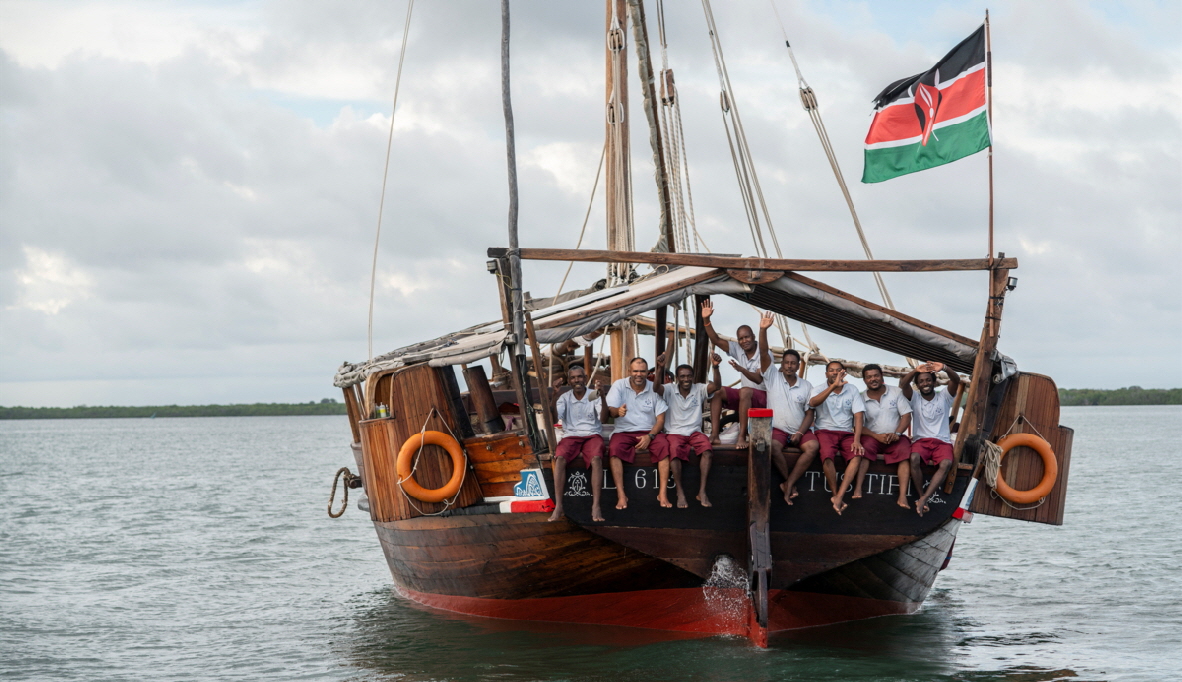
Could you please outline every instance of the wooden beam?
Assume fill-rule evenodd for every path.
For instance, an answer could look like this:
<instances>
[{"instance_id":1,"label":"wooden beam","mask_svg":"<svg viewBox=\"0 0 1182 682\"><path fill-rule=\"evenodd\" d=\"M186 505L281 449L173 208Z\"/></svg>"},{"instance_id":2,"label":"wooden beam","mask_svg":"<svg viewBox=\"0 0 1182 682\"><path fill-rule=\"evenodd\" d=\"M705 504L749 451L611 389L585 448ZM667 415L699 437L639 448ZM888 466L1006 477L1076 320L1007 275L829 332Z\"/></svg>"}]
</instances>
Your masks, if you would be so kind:
<instances>
[{"instance_id":1,"label":"wooden beam","mask_svg":"<svg viewBox=\"0 0 1182 682\"><path fill-rule=\"evenodd\" d=\"M1016 258L1002 258L910 260L829 260L777 259L750 257L732 257L703 254L610 251L606 250L522 248L519 256L524 260L574 261L581 262L624 262L705 267L740 270L791 271L843 271L900 272L962 271L1012 269L1019 267ZM498 248L488 250L489 257L501 257L506 250Z\"/></svg>"}]
</instances>

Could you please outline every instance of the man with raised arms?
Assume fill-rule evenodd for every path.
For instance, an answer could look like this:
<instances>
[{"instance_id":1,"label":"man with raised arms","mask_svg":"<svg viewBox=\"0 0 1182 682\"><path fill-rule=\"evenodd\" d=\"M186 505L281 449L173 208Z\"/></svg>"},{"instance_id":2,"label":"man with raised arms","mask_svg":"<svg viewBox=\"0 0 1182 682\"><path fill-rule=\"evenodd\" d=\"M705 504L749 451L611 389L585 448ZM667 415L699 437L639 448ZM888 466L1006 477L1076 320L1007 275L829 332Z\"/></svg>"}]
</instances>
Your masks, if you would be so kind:
<instances>
[{"instance_id":1,"label":"man with raised arms","mask_svg":"<svg viewBox=\"0 0 1182 682\"><path fill-rule=\"evenodd\" d=\"M598 394L596 399L587 388L587 373L582 365L572 365L567 373L571 389L557 394L562 378L555 380L554 412L563 426L564 437L560 440L555 450L553 464L555 495L555 508L548 521L556 521L563 517L563 493L566 480L566 465L581 455L585 466L590 472L592 492L592 521L603 521L600 503L602 480L602 457L604 446L602 435L602 420L607 416L606 391L602 381L596 381L595 389Z\"/></svg>"},{"instance_id":2,"label":"man with raised arms","mask_svg":"<svg viewBox=\"0 0 1182 682\"><path fill-rule=\"evenodd\" d=\"M897 478L899 487L898 506L910 509L907 499L907 485L910 467L911 442L906 434L911 423L912 408L899 387L885 385L882 368L876 364L867 364L863 369L862 378L867 388L862 394L865 410L864 425L861 442L868 456L860 463L856 488L853 498L860 498L863 488L863 482L869 463L882 453L886 464L897 464Z\"/></svg>"},{"instance_id":3,"label":"man with raised arms","mask_svg":"<svg viewBox=\"0 0 1182 682\"><path fill-rule=\"evenodd\" d=\"M699 456L700 482L697 499L703 507L712 507L706 492L707 481L712 459L711 440L702 433L703 411L710 398L722 384L719 369L721 357L716 352L712 356L713 374L711 383L694 383L694 368L686 363L677 367L674 384L658 385L655 390L668 404L665 423L666 455L658 461L659 481L658 502L664 507L671 507L666 494L669 472L672 468L677 497L677 507L685 509L688 505L681 481L682 462L688 463L691 451ZM656 359L658 377L664 372L665 357L663 352Z\"/></svg>"},{"instance_id":4,"label":"man with raised arms","mask_svg":"<svg viewBox=\"0 0 1182 682\"><path fill-rule=\"evenodd\" d=\"M725 350L732 359L729 365L741 374L739 390L727 386L716 393L711 405L712 442L716 444L720 443L719 424L723 407L737 410L739 418L739 433L736 445L739 449L747 449L747 431L748 411L750 407L762 408L767 407L767 396L760 367L760 349L765 348L767 344L757 344L754 333L748 325L742 325L736 330L737 341L726 341L715 330L710 319L714 311L711 301L707 300L702 302L701 313L708 338L716 347Z\"/></svg>"},{"instance_id":5,"label":"man with raised arms","mask_svg":"<svg viewBox=\"0 0 1182 682\"><path fill-rule=\"evenodd\" d=\"M843 497L853 484L861 461L866 461L867 454L861 443L865 407L859 392L845 380L847 376L844 365L838 361L831 361L826 366L826 386L814 389L809 403L816 411L816 436L819 442L824 473L831 490L837 491L831 499L835 511L840 515L847 506ZM844 476L838 488L835 460L839 452L846 461Z\"/></svg>"},{"instance_id":6,"label":"man with raised arms","mask_svg":"<svg viewBox=\"0 0 1182 682\"><path fill-rule=\"evenodd\" d=\"M938 487L944 480L953 462L954 456L950 431L950 421L953 398L960 385L959 375L953 370L947 371L948 381L947 389L943 391L935 390L938 384L937 373L944 369L944 364L936 362L930 362L921 365L900 379L900 388L905 398L909 400L913 415L912 430L914 439L911 448L911 478L919 498L916 503L916 511L921 516L930 510L927 503ZM938 467L927 488L923 489L922 463ZM912 381L918 390L913 392Z\"/></svg>"},{"instance_id":7,"label":"man with raised arms","mask_svg":"<svg viewBox=\"0 0 1182 682\"><path fill-rule=\"evenodd\" d=\"M610 467L617 490L618 500L616 508L621 510L627 508L628 500L624 487L623 462L634 463L636 450L649 450L655 460L660 461L668 456L666 438L661 432L664 426L667 403L653 391L653 383L647 379L648 365L646 360L636 357L629 364L629 376L618 380L613 383L607 397L607 405L610 413L615 419L614 431L609 442Z\"/></svg>"},{"instance_id":8,"label":"man with raised arms","mask_svg":"<svg viewBox=\"0 0 1182 682\"><path fill-rule=\"evenodd\" d=\"M815 414L807 403L813 389L811 383L797 375L801 365L801 356L795 349L786 349L778 367L773 367L766 331L774 322L774 315L769 312L762 316L760 321L759 343L761 370L767 392L768 405L773 411L773 441L772 450L773 462L785 480L781 486L786 504L793 505L792 499L799 495L795 486L815 457L819 449L817 438L810 430ZM790 472L783 449L790 446L799 448L801 453Z\"/></svg>"}]
</instances>

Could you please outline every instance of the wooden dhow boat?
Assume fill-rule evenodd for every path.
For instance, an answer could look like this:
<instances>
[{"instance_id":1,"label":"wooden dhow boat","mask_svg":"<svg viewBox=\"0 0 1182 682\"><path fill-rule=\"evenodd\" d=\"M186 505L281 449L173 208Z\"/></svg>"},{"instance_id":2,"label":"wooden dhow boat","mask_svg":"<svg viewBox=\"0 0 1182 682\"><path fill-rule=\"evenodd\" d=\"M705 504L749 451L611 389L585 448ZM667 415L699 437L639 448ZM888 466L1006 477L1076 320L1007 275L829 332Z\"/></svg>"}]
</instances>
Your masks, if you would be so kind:
<instances>
[{"instance_id":1,"label":"wooden dhow boat","mask_svg":"<svg viewBox=\"0 0 1182 682\"><path fill-rule=\"evenodd\" d=\"M518 248L515 227L515 172L510 161L510 248L489 248L487 266L502 303L499 319L341 367L333 382L344 391L359 482L396 587L407 597L428 606L485 617L649 628L693 633L742 635L766 647L768 632L916 611L951 557L958 529L976 513L1050 524L1062 524L1073 431L1060 425L1058 392L1050 377L1020 371L998 348L1005 299L1018 261L1004 256L964 260L809 260L672 252L672 231L661 252L635 252L609 233L610 251ZM591 520L589 470L568 468L564 495L565 519L550 522L553 450L559 436L550 407L550 380L578 363L594 376L621 378L627 358L641 354L639 337L651 334L654 354L684 351L700 382L706 378L710 345L701 316L691 314L708 298L734 300L899 356L939 362L964 376L955 403L955 463L924 516L895 506L900 484L891 465L871 463L862 497L838 516L818 460L801 480L793 507L772 492L782 480L769 463L769 419L750 419L750 448L716 447L708 485L713 507L663 508L656 503L657 470L645 452L624 469L628 508L615 510L612 477L604 476L603 522ZM987 271L983 328L976 338L958 334L813 279L827 272L924 272ZM603 262L621 276L553 300L524 300L520 264L523 259ZM643 3L608 0L609 35L626 11L643 22ZM1042 453L1002 439L1028 433L1046 441ZM1036 504L1016 504L1014 491L1039 490ZM698 485L697 468L686 466L681 481L691 491ZM508 63L508 4L504 4L504 63ZM510 157L513 149L507 77L505 91ZM609 78L623 74L609 57Z\"/></svg>"}]
</instances>

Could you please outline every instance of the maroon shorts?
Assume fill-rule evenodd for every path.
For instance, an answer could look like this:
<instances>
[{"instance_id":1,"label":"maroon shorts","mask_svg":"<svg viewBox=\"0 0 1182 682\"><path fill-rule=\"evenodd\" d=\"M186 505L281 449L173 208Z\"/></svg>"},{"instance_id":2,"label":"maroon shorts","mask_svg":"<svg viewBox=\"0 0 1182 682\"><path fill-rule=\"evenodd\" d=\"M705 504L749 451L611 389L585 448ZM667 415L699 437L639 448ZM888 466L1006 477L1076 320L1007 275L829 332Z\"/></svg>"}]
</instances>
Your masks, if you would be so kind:
<instances>
[{"instance_id":1,"label":"maroon shorts","mask_svg":"<svg viewBox=\"0 0 1182 682\"><path fill-rule=\"evenodd\" d=\"M952 461L954 458L953 448L951 444L936 438L924 438L916 440L912 443L911 452L914 454L919 454L924 464L932 465L936 465L943 461Z\"/></svg>"},{"instance_id":2,"label":"maroon shorts","mask_svg":"<svg viewBox=\"0 0 1182 682\"><path fill-rule=\"evenodd\" d=\"M654 452L654 460L660 460L666 457L675 458L688 462L691 450L697 455L701 455L712 450L709 438L699 431L688 436L673 434L664 434L666 445L664 449L664 454Z\"/></svg>"},{"instance_id":3,"label":"maroon shorts","mask_svg":"<svg viewBox=\"0 0 1182 682\"><path fill-rule=\"evenodd\" d=\"M911 442L907 436L901 435L897 441L889 445L885 445L870 436L862 436L861 441L868 458L873 460L881 453L886 464L895 464L909 459L911 450Z\"/></svg>"},{"instance_id":4,"label":"maroon shorts","mask_svg":"<svg viewBox=\"0 0 1182 682\"><path fill-rule=\"evenodd\" d=\"M612 434L609 443L609 456L617 458L630 464L634 462L637 443L650 432L644 431ZM665 434L659 434L652 438L648 449L654 462L668 457L668 445Z\"/></svg>"},{"instance_id":5,"label":"maroon shorts","mask_svg":"<svg viewBox=\"0 0 1182 682\"><path fill-rule=\"evenodd\" d=\"M774 440L784 447L786 447L790 438L790 434L778 429L773 428L772 436ZM799 445L801 447L806 443L813 441L817 441L817 437L811 430L802 434Z\"/></svg>"},{"instance_id":6,"label":"maroon shorts","mask_svg":"<svg viewBox=\"0 0 1182 682\"><path fill-rule=\"evenodd\" d=\"M581 454L586 467L590 468L593 458L603 456L604 441L600 435L591 435L583 437L566 436L560 440L554 454L564 459L568 464Z\"/></svg>"},{"instance_id":7,"label":"maroon shorts","mask_svg":"<svg viewBox=\"0 0 1182 682\"><path fill-rule=\"evenodd\" d=\"M839 452L848 461L858 456L853 452L854 434L850 432L843 432L827 430L817 430L816 436L819 442L821 461L835 459ZM869 459L874 459L866 451L864 455Z\"/></svg>"},{"instance_id":8,"label":"maroon shorts","mask_svg":"<svg viewBox=\"0 0 1182 682\"><path fill-rule=\"evenodd\" d=\"M737 389L732 387L724 387L724 405L725 409L738 410L740 406L741 395L741 389ZM757 389L752 389L752 395L750 407L759 408L767 408L767 395L766 391Z\"/></svg>"}]
</instances>

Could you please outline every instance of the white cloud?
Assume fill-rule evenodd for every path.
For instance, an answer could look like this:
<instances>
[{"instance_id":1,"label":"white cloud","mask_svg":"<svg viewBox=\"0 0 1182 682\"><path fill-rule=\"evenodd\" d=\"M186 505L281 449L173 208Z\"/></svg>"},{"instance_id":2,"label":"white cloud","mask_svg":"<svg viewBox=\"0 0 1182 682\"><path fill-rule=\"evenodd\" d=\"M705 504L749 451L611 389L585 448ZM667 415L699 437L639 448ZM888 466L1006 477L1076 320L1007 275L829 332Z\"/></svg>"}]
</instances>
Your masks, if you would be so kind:
<instances>
[{"instance_id":1,"label":"white cloud","mask_svg":"<svg viewBox=\"0 0 1182 682\"><path fill-rule=\"evenodd\" d=\"M322 398L337 363L364 355L370 262L404 4L301 1L280 3L11 2L0 16L0 404L72 402L67 386L86 386L86 402L141 403L173 390L193 402L229 399L211 386L222 376L250 401ZM1176 41L1158 39L1178 23L1177 11L1131 9L1119 23L1082 3L1004 3L993 12L995 56L997 247L1021 257L1021 285L1008 302L1003 348L1026 369L1052 374L1063 386L1180 385L1182 276L1175 264L1182 251L1182 68ZM417 4L397 111L376 296L375 347L392 348L499 316L496 289L484 269L485 247L505 245L506 178L499 84L499 21L495 2ZM813 86L875 254L882 258L979 256L985 250L985 155L879 185L857 185L870 98L888 82L921 69L977 20L977 5L948 1L904 21L874 4L778 2L808 81ZM602 5L514 2L513 84L521 191L522 244L571 248L578 237L602 144ZM784 254L802 257L862 257L850 218L798 96L782 38L765 2L715 6L732 80ZM720 120L717 81L699 8L668 4L669 54L681 95L698 228L715 251L752 251ZM979 274L888 275L894 301L911 314L972 337L980 328L985 286ZM655 241L656 205L647 135L633 77L633 177L638 245ZM558 285L564 265L527 263L525 288L542 297ZM1149 375L1127 376L1122 365L1096 359L1133 339ZM830 354L885 360L866 347L814 331ZM832 276L826 280L872 300L877 296L869 275ZM602 247L602 192L584 246ZM721 325L750 322L751 310L739 305L719 311ZM567 289L601 278L601 266L579 265Z\"/></svg>"},{"instance_id":2,"label":"white cloud","mask_svg":"<svg viewBox=\"0 0 1182 682\"><path fill-rule=\"evenodd\" d=\"M25 266L14 273L20 290L14 303L9 310L24 309L36 311L55 316L72 303L89 297L93 282L92 278L62 255L50 253L36 247L24 246L22 250L25 260Z\"/></svg>"}]
</instances>

